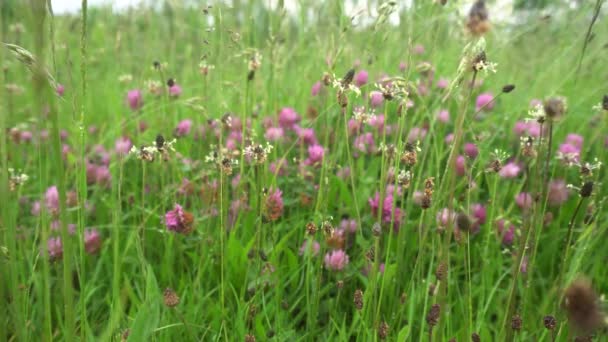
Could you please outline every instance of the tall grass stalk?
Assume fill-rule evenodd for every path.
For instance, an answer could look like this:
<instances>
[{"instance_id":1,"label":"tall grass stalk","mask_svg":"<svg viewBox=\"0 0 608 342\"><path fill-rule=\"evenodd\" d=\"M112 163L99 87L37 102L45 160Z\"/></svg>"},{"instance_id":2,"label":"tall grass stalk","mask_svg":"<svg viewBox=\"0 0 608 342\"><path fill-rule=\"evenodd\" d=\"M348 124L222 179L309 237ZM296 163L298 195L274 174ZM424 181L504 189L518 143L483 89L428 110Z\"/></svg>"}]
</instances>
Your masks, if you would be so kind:
<instances>
[{"instance_id":1,"label":"tall grass stalk","mask_svg":"<svg viewBox=\"0 0 608 342\"><path fill-rule=\"evenodd\" d=\"M82 294L86 292L86 262L85 241L84 237L86 224L86 213L85 204L87 201L87 171L86 148L86 127L85 118L87 95L87 13L88 11L87 0L82 0L81 5L81 23L80 54L81 62L80 67L81 71L80 75L81 89L81 102L79 123L80 147L80 169L78 185L78 201L79 205L78 216L78 227L79 249L80 263L78 273L80 293L80 338L83 342L86 338L87 324L87 313L86 296Z\"/></svg>"}]
</instances>

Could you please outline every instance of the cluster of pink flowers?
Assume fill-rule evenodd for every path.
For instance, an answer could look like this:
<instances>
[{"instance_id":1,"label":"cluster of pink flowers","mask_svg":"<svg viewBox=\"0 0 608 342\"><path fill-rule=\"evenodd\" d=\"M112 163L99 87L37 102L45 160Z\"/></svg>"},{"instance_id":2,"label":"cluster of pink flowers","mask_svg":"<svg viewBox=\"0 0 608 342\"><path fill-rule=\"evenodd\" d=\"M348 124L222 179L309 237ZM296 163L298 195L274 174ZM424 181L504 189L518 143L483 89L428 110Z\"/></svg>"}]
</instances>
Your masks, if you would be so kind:
<instances>
[{"instance_id":1,"label":"cluster of pink flowers","mask_svg":"<svg viewBox=\"0 0 608 342\"><path fill-rule=\"evenodd\" d=\"M399 196L399 190L395 191L394 187L388 186L383 200L382 198L382 212L379 214L383 224L392 224L392 226L395 231L398 230L401 225L402 221L404 217L404 212L394 203L395 195ZM375 196L369 199L367 203L371 206L372 215L374 218L378 216L380 209L380 193L376 192Z\"/></svg>"},{"instance_id":2,"label":"cluster of pink flowers","mask_svg":"<svg viewBox=\"0 0 608 342\"><path fill-rule=\"evenodd\" d=\"M584 139L583 137L577 134L568 134L564 142L565 143L560 144L558 149L557 156L560 159L569 164L572 163L578 163L580 160L580 156Z\"/></svg>"}]
</instances>

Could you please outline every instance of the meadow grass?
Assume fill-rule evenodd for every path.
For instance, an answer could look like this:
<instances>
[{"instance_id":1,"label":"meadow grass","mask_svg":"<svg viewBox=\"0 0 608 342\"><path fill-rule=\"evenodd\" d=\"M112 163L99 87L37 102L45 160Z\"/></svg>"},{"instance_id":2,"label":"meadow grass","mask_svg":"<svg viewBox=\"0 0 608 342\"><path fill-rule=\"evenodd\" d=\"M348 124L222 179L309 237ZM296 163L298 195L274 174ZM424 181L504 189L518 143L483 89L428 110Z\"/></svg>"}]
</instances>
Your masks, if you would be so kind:
<instances>
[{"instance_id":1,"label":"meadow grass","mask_svg":"<svg viewBox=\"0 0 608 342\"><path fill-rule=\"evenodd\" d=\"M342 2L299 1L296 12L288 15L280 3L275 9L254 1L194 7L165 4L156 10L144 7L114 14L109 8L88 8L85 0L79 15L55 15L46 1L8 2L2 9L0 63L3 67L0 112L1 193L0 244L0 341L168 341L382 341L568 341L576 338L606 339L603 294L607 289L606 250L605 170L598 166L607 159L608 115L605 14L600 0L549 17L533 10L518 24L495 23L483 36L471 34L457 11L459 3L416 2L411 9L369 2L359 12L347 12ZM389 23L388 16L399 16L398 25Z\"/></svg>"}]
</instances>

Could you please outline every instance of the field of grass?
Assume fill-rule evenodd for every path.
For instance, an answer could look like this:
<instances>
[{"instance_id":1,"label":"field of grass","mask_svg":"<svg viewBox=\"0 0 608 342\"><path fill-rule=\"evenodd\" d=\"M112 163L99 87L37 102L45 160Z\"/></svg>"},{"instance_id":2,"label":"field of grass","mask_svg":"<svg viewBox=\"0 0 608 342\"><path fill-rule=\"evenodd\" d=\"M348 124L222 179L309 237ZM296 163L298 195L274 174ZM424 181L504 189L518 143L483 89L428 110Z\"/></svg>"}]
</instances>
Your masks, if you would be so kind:
<instances>
[{"instance_id":1,"label":"field of grass","mask_svg":"<svg viewBox=\"0 0 608 342\"><path fill-rule=\"evenodd\" d=\"M608 289L606 171L602 165L608 155L608 18L602 0L583 1L577 9L560 8L559 15L536 11L524 12L516 25L487 22L480 4L468 18L457 15L464 2L417 1L408 9L389 1L347 11L341 2L299 1L297 11L287 16L281 4L270 8L255 0L194 7L167 4L156 10L143 7L116 14L106 8L90 8L75 15L54 16L44 1L7 1L2 5L0 99L0 341L571 341L607 341L604 295Z\"/></svg>"}]
</instances>

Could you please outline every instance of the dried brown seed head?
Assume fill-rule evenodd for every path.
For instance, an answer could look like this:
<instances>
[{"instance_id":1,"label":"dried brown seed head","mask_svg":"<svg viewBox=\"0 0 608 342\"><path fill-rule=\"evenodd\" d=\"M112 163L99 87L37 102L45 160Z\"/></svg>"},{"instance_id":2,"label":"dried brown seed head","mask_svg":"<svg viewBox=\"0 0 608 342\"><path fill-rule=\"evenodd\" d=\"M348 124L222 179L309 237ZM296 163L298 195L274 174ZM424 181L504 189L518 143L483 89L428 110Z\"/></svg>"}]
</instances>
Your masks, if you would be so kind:
<instances>
[{"instance_id":1,"label":"dried brown seed head","mask_svg":"<svg viewBox=\"0 0 608 342\"><path fill-rule=\"evenodd\" d=\"M557 324L557 321L555 317L551 315L544 316L543 323L546 329L551 330L555 329Z\"/></svg>"},{"instance_id":2,"label":"dried brown seed head","mask_svg":"<svg viewBox=\"0 0 608 342\"><path fill-rule=\"evenodd\" d=\"M360 289L356 289L358 290L355 290L353 301L356 309L358 310L362 310L363 306L363 293Z\"/></svg>"},{"instance_id":3,"label":"dried brown seed head","mask_svg":"<svg viewBox=\"0 0 608 342\"><path fill-rule=\"evenodd\" d=\"M426 321L428 325L432 327L438 324L438 321L440 316L441 308L440 310L440 305L436 303L437 304L433 304L428 313L426 317Z\"/></svg>"},{"instance_id":4,"label":"dried brown seed head","mask_svg":"<svg viewBox=\"0 0 608 342\"><path fill-rule=\"evenodd\" d=\"M569 324L578 332L586 334L591 333L604 325L604 315L600 308L597 295L593 289L590 280L583 278L579 278L571 283L565 290L563 306L567 313Z\"/></svg>"},{"instance_id":5,"label":"dried brown seed head","mask_svg":"<svg viewBox=\"0 0 608 342\"><path fill-rule=\"evenodd\" d=\"M180 301L180 300L177 294L174 290L170 288L166 288L163 293L163 299L165 306L172 308L178 305Z\"/></svg>"},{"instance_id":6,"label":"dried brown seed head","mask_svg":"<svg viewBox=\"0 0 608 342\"><path fill-rule=\"evenodd\" d=\"M556 119L561 117L565 114L566 108L566 103L564 98L558 97L552 97L545 100L543 105L546 116L550 119Z\"/></svg>"},{"instance_id":7,"label":"dried brown seed head","mask_svg":"<svg viewBox=\"0 0 608 342\"><path fill-rule=\"evenodd\" d=\"M389 328L388 324L384 321L380 323L378 329L378 336L381 340L385 340L388 336L389 332Z\"/></svg>"}]
</instances>

